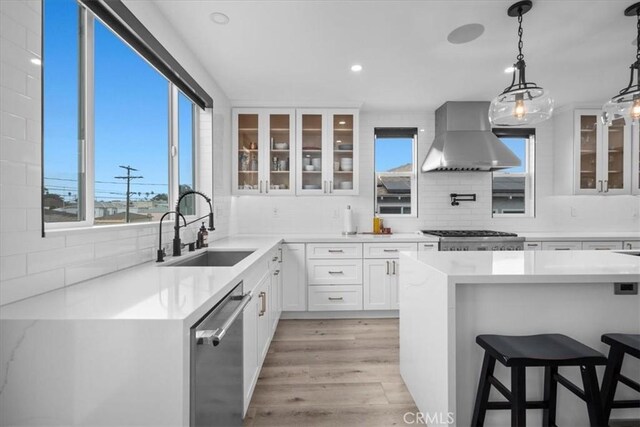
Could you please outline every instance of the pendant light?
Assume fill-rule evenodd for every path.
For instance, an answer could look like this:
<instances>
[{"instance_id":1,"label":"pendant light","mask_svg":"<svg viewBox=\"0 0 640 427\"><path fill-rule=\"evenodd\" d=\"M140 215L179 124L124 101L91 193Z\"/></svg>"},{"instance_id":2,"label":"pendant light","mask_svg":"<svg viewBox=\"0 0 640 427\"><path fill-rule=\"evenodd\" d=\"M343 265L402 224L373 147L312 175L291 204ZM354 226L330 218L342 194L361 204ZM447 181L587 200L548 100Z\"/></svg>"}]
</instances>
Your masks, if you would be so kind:
<instances>
[{"instance_id":1,"label":"pendant light","mask_svg":"<svg viewBox=\"0 0 640 427\"><path fill-rule=\"evenodd\" d=\"M525 63L522 51L523 45L522 36L523 32L522 25L522 16L532 8L532 1L527 0L516 3L509 7L507 15L518 18L518 50L517 61L513 66L512 83L492 101L489 110L489 119L492 125L497 127L531 125L542 122L550 118L552 114L554 102L548 91L532 82L527 82L525 76Z\"/></svg>"},{"instance_id":2,"label":"pendant light","mask_svg":"<svg viewBox=\"0 0 640 427\"><path fill-rule=\"evenodd\" d=\"M637 20L636 55L636 61L630 65L630 79L627 87L623 89L603 106L602 121L605 125L611 125L614 120L624 118L627 123L631 122L636 124L640 119L640 3L636 3L629 7L624 12L625 16L636 16Z\"/></svg>"}]
</instances>

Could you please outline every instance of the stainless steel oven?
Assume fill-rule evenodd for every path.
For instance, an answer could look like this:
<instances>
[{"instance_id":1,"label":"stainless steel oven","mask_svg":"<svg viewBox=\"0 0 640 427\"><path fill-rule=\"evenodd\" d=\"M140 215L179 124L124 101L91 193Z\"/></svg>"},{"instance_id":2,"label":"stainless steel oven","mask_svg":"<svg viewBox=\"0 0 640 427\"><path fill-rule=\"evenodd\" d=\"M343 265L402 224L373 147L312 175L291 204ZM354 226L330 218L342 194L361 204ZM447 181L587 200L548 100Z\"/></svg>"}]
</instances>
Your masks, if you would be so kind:
<instances>
[{"instance_id":1,"label":"stainless steel oven","mask_svg":"<svg viewBox=\"0 0 640 427\"><path fill-rule=\"evenodd\" d=\"M190 425L199 427L228 426L241 426L243 409L243 310L251 298L251 294L243 294L243 284L241 282L190 329L190 348L191 354L190 377L191 381L190 398Z\"/></svg>"}]
</instances>

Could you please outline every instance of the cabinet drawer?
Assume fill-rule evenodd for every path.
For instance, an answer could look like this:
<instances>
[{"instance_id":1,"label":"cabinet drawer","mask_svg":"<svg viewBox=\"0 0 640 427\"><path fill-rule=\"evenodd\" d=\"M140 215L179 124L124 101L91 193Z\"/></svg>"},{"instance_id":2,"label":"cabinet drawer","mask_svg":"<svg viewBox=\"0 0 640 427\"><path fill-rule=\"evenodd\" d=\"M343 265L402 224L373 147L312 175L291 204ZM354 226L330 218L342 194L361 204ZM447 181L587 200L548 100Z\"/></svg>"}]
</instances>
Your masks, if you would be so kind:
<instances>
[{"instance_id":1,"label":"cabinet drawer","mask_svg":"<svg viewBox=\"0 0 640 427\"><path fill-rule=\"evenodd\" d=\"M421 251L438 251L439 249L439 243L437 242L420 242L422 243L418 243L418 250Z\"/></svg>"},{"instance_id":2,"label":"cabinet drawer","mask_svg":"<svg viewBox=\"0 0 640 427\"><path fill-rule=\"evenodd\" d=\"M538 250L536 251L542 250L542 242L538 241L525 241L524 244L524 250L528 250L529 251L534 250Z\"/></svg>"},{"instance_id":3,"label":"cabinet drawer","mask_svg":"<svg viewBox=\"0 0 640 427\"><path fill-rule=\"evenodd\" d=\"M554 241L552 242L542 242L542 250L582 250L582 243L574 241Z\"/></svg>"},{"instance_id":4,"label":"cabinet drawer","mask_svg":"<svg viewBox=\"0 0 640 427\"><path fill-rule=\"evenodd\" d=\"M362 258L362 244L358 243L350 244L337 244L333 243L325 244L318 243L316 244L307 244L307 255L308 259L323 259L346 258Z\"/></svg>"},{"instance_id":5,"label":"cabinet drawer","mask_svg":"<svg viewBox=\"0 0 640 427\"><path fill-rule=\"evenodd\" d=\"M399 251L418 251L418 243L364 243L364 258L399 258Z\"/></svg>"},{"instance_id":6,"label":"cabinet drawer","mask_svg":"<svg viewBox=\"0 0 640 427\"><path fill-rule=\"evenodd\" d=\"M582 244L582 250L618 250L623 249L623 245L621 241L583 241Z\"/></svg>"},{"instance_id":7,"label":"cabinet drawer","mask_svg":"<svg viewBox=\"0 0 640 427\"><path fill-rule=\"evenodd\" d=\"M311 285L331 285L362 284L362 260L344 259L346 260L308 260L307 264L308 270L308 283Z\"/></svg>"},{"instance_id":8,"label":"cabinet drawer","mask_svg":"<svg viewBox=\"0 0 640 427\"><path fill-rule=\"evenodd\" d=\"M362 297L362 286L354 285L349 286L314 286L309 288L309 311L324 311L347 310L362 310L363 306Z\"/></svg>"}]
</instances>

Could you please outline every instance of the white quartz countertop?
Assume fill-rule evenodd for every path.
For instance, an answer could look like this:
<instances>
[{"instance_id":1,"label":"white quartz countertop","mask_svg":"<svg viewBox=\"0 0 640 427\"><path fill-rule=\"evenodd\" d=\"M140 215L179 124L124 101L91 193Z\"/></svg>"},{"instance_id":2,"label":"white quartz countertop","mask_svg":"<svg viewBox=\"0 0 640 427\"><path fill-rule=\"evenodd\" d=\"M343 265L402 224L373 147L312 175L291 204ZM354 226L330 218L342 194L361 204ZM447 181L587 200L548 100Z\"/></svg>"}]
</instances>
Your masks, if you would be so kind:
<instances>
[{"instance_id":1,"label":"white quartz countertop","mask_svg":"<svg viewBox=\"0 0 640 427\"><path fill-rule=\"evenodd\" d=\"M120 319L195 321L204 314L238 283L239 277L259 259L283 240L278 236L235 236L213 242L208 249L222 249L255 250L252 254L232 267L171 267L172 257L168 257L165 263L150 262L0 307L0 319L53 319L68 320L93 319L97 320ZM174 261L183 260L203 252L197 251L191 254L187 253Z\"/></svg>"},{"instance_id":2,"label":"white quartz countertop","mask_svg":"<svg viewBox=\"0 0 640 427\"><path fill-rule=\"evenodd\" d=\"M579 232L528 232L516 233L521 237L525 237L526 240L533 241L537 240L552 241L596 241L619 240L640 240L640 231L634 232L593 232L581 231Z\"/></svg>"},{"instance_id":3,"label":"white quartz countertop","mask_svg":"<svg viewBox=\"0 0 640 427\"><path fill-rule=\"evenodd\" d=\"M439 238L435 236L423 235L418 231L413 233L375 234L369 234L343 235L339 233L331 234L287 234L281 235L285 243L371 243L394 242L438 242Z\"/></svg>"},{"instance_id":4,"label":"white quartz countertop","mask_svg":"<svg viewBox=\"0 0 640 427\"><path fill-rule=\"evenodd\" d=\"M418 261L428 267L448 276L451 283L598 283L616 281L640 281L640 257L619 253L600 251L510 251L506 252L465 252L464 254L447 252L418 252L402 253L400 259L401 266L405 256Z\"/></svg>"}]
</instances>

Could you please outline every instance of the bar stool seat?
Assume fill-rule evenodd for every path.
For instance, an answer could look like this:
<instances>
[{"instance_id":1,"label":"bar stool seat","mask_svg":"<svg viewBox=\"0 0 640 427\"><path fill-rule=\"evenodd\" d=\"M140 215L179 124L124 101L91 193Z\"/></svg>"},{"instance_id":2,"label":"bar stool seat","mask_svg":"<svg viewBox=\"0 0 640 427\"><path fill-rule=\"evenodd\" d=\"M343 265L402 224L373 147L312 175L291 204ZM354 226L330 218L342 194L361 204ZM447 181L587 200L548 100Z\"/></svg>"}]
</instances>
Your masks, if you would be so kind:
<instances>
[{"instance_id":1,"label":"bar stool seat","mask_svg":"<svg viewBox=\"0 0 640 427\"><path fill-rule=\"evenodd\" d=\"M640 360L640 334L631 334L611 333L602 335L601 340L610 346L608 359L602 383L602 389L601 393L603 405L604 419L608 424L612 409L619 408L640 408L640 399L636 400L615 400L615 395L618 383L621 382L640 394L640 384L637 382L621 374L622 364L626 353Z\"/></svg>"},{"instance_id":2,"label":"bar stool seat","mask_svg":"<svg viewBox=\"0 0 640 427\"><path fill-rule=\"evenodd\" d=\"M586 402L591 427L604 425L603 411L595 366L606 364L607 359L603 354L565 335L559 334L541 334L526 336L482 335L476 336L476 342L484 349L485 353L471 425L475 427L483 426L486 411L490 409L511 410L511 426L516 427L526 426L526 409L543 409L543 426L555 426L557 391L558 382ZM526 401L526 367L544 367L544 401ZM558 373L559 366L579 366L583 383L583 390ZM511 369L511 386L510 390L493 375L496 361ZM505 402L489 402L489 394L492 385L508 400Z\"/></svg>"}]
</instances>

